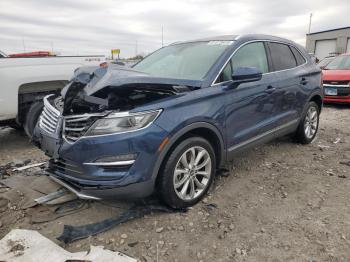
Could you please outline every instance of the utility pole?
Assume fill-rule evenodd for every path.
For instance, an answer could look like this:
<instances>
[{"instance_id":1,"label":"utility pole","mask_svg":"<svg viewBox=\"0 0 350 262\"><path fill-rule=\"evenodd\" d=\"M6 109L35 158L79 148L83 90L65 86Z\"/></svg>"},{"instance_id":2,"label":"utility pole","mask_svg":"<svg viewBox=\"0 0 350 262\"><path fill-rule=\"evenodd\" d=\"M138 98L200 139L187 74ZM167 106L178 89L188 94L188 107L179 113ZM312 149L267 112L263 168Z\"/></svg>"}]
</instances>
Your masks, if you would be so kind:
<instances>
[{"instance_id":1,"label":"utility pole","mask_svg":"<svg viewBox=\"0 0 350 262\"><path fill-rule=\"evenodd\" d=\"M310 14L309 23L308 34L310 34L311 30L312 18L313 14L311 12Z\"/></svg>"},{"instance_id":2,"label":"utility pole","mask_svg":"<svg viewBox=\"0 0 350 262\"><path fill-rule=\"evenodd\" d=\"M161 31L161 36L162 40L161 38L162 42L162 48L164 44L164 43L163 39L164 40L163 28L163 24L162 26Z\"/></svg>"}]
</instances>

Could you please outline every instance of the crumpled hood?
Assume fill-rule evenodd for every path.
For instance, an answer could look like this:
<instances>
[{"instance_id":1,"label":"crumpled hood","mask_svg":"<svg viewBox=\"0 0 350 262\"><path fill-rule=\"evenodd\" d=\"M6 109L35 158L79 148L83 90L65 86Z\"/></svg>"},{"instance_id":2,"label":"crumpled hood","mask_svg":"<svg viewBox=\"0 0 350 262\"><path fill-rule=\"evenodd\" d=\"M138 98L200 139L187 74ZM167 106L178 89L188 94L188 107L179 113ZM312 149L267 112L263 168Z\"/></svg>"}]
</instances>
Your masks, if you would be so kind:
<instances>
[{"instance_id":1,"label":"crumpled hood","mask_svg":"<svg viewBox=\"0 0 350 262\"><path fill-rule=\"evenodd\" d=\"M64 104L62 111L64 115L73 114L81 114L90 112L101 112L105 110L113 110L126 111L142 105L163 99L170 99L170 97L190 92L201 87L202 81L155 77L145 73L129 68L111 64L107 68L97 67L83 67L76 70L70 82L61 92L62 97Z\"/></svg>"},{"instance_id":2,"label":"crumpled hood","mask_svg":"<svg viewBox=\"0 0 350 262\"><path fill-rule=\"evenodd\" d=\"M91 95L101 90L106 87L116 87L132 85L137 84L151 84L164 85L164 88L170 88L166 86L182 86L201 87L202 81L190 80L179 79L167 78L155 77L139 71L130 68L118 66L109 66L104 75L97 81L92 81L88 83L84 89L87 95Z\"/></svg>"}]
</instances>

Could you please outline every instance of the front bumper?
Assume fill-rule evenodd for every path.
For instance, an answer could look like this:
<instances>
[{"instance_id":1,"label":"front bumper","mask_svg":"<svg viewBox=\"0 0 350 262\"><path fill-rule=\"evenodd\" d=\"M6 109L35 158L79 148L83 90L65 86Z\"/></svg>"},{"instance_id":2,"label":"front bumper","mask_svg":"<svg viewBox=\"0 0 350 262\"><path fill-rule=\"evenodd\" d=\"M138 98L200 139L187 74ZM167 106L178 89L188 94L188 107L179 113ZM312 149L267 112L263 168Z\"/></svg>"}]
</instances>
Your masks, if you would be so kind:
<instances>
[{"instance_id":1,"label":"front bumper","mask_svg":"<svg viewBox=\"0 0 350 262\"><path fill-rule=\"evenodd\" d=\"M336 90L336 95L329 95L325 94L324 98L324 102L327 103L350 103L350 86L346 85L336 85L324 84L325 93L327 88Z\"/></svg>"},{"instance_id":2,"label":"front bumper","mask_svg":"<svg viewBox=\"0 0 350 262\"><path fill-rule=\"evenodd\" d=\"M64 186L81 198L88 199L135 198L141 198L150 195L154 189L155 179L152 175L154 172L154 164L158 158L158 147L168 135L166 131L154 124L142 130L121 134L91 137L83 137L73 143L68 142L58 135L49 133L38 125L37 126L34 134L35 140L39 147L51 157L48 168L46 172L52 179ZM136 155L135 161L130 164L114 166L104 166L90 164L103 157L125 155L132 154Z\"/></svg>"},{"instance_id":3,"label":"front bumper","mask_svg":"<svg viewBox=\"0 0 350 262\"><path fill-rule=\"evenodd\" d=\"M350 95L348 96L324 96L324 102L327 103L349 103L350 105Z\"/></svg>"}]
</instances>

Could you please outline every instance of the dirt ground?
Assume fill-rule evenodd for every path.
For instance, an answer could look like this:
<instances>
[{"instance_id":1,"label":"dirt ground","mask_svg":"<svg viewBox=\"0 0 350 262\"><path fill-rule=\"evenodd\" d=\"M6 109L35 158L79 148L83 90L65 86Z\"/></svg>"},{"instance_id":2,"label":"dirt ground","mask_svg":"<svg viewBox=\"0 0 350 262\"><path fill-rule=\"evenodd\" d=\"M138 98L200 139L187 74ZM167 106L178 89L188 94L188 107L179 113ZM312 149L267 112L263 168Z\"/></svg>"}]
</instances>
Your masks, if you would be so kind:
<instances>
[{"instance_id":1,"label":"dirt ground","mask_svg":"<svg viewBox=\"0 0 350 262\"><path fill-rule=\"evenodd\" d=\"M247 152L229 165L230 173L226 176L218 176L211 192L208 197L185 213L155 213L120 225L104 233L65 245L55 239L62 233L63 225L82 225L119 215L131 203L115 202L91 202L88 207L70 215L61 217L49 222L33 224L29 217L29 211L21 209L10 203L2 204L0 198L0 238L4 237L12 228L34 229L70 251L79 251L88 250L90 245L102 245L109 249L119 251L143 261L174 261L309 261L350 261L350 106L326 106L322 112L318 138L313 144L305 146L293 143L289 137L281 139ZM12 162L19 162L31 159L32 163L39 162L47 158L31 144L21 132L8 128L0 130L0 167ZM0 195L6 193L8 189L0 187Z\"/></svg>"}]
</instances>

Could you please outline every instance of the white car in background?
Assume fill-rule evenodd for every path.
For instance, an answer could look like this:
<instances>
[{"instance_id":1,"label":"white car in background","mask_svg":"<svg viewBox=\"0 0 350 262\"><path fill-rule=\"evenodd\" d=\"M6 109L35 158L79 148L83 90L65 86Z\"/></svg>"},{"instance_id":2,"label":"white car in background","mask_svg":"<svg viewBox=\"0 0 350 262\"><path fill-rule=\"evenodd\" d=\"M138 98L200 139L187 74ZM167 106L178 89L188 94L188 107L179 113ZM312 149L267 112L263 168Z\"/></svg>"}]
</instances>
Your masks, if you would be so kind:
<instances>
[{"instance_id":1,"label":"white car in background","mask_svg":"<svg viewBox=\"0 0 350 262\"><path fill-rule=\"evenodd\" d=\"M8 125L15 128L24 127L26 132L30 137L34 128L43 106L42 98L48 94L57 93L63 88L70 79L77 68L84 66L95 66L105 62L106 60L104 56L59 56L37 57L10 58L0 51L0 126Z\"/></svg>"}]
</instances>

